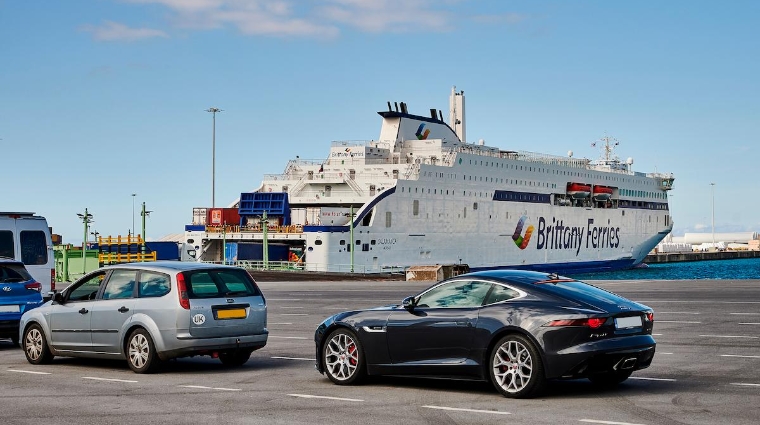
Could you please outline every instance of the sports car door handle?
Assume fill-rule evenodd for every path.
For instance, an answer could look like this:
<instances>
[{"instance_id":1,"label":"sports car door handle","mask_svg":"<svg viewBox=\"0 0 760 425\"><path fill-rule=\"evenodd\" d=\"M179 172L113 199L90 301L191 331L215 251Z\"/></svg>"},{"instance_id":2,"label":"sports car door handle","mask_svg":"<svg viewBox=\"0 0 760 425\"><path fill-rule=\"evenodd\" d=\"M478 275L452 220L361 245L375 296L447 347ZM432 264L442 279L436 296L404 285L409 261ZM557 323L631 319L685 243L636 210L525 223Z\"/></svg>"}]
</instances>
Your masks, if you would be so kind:
<instances>
[{"instance_id":1,"label":"sports car door handle","mask_svg":"<svg viewBox=\"0 0 760 425\"><path fill-rule=\"evenodd\" d=\"M88 312L89 311L85 308L81 308L78 312L81 314L87 314Z\"/></svg>"},{"instance_id":2,"label":"sports car door handle","mask_svg":"<svg viewBox=\"0 0 760 425\"><path fill-rule=\"evenodd\" d=\"M459 321L455 323L457 324L455 325L459 326L468 327L472 327L472 323L468 321Z\"/></svg>"},{"instance_id":3,"label":"sports car door handle","mask_svg":"<svg viewBox=\"0 0 760 425\"><path fill-rule=\"evenodd\" d=\"M117 311L119 311L121 313L125 313L130 310L128 309L130 308L127 308L124 306L120 307Z\"/></svg>"}]
</instances>

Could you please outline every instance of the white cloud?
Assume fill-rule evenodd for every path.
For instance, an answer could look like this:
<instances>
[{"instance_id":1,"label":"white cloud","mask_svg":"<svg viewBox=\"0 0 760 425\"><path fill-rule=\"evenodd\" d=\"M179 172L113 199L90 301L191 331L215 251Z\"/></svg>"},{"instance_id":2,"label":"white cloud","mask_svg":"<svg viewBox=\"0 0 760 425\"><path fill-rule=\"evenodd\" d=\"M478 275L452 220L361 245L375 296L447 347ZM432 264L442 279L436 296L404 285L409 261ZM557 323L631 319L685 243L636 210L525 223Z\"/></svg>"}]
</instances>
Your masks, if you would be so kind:
<instances>
[{"instance_id":1,"label":"white cloud","mask_svg":"<svg viewBox=\"0 0 760 425\"><path fill-rule=\"evenodd\" d=\"M193 30L204 30L224 28L235 28L243 34L277 36L314 36L328 38L337 36L343 28L352 28L362 32L387 33L437 31L447 31L463 18L455 16L450 10L451 6L464 0L324 0L316 1L294 0L120 0L126 3L163 6L171 11L169 20L175 27ZM496 16L496 21L512 23L523 19L515 13Z\"/></svg>"},{"instance_id":2,"label":"white cloud","mask_svg":"<svg viewBox=\"0 0 760 425\"><path fill-rule=\"evenodd\" d=\"M134 41L151 38L160 37L167 37L167 34L160 30L148 28L131 28L123 24L111 21L106 21L100 26L85 25L79 28L82 31L92 33L95 39L101 41Z\"/></svg>"},{"instance_id":3,"label":"white cloud","mask_svg":"<svg viewBox=\"0 0 760 425\"><path fill-rule=\"evenodd\" d=\"M699 223L694 225L694 230L697 231L702 231L708 228L708 226L704 224Z\"/></svg>"},{"instance_id":4,"label":"white cloud","mask_svg":"<svg viewBox=\"0 0 760 425\"><path fill-rule=\"evenodd\" d=\"M443 31L450 29L452 19L449 13L435 10L435 3L428 0L330 0L330 5L319 8L319 14L326 19L335 22L354 27L362 31L373 32L411 32L428 30Z\"/></svg>"}]
</instances>

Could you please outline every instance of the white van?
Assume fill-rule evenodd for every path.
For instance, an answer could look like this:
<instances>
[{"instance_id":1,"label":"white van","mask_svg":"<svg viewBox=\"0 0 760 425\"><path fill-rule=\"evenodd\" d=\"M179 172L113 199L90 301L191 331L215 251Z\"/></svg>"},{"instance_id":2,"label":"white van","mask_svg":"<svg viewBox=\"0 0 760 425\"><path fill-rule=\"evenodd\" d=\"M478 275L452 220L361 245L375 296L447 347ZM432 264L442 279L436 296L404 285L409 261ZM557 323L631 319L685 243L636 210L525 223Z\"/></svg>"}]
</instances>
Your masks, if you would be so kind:
<instances>
[{"instance_id":1,"label":"white van","mask_svg":"<svg viewBox=\"0 0 760 425\"><path fill-rule=\"evenodd\" d=\"M45 297L50 291L55 289L55 261L50 229L45 218L28 212L0 212L0 257L6 257L23 262L30 275L43 286L41 292Z\"/></svg>"}]
</instances>

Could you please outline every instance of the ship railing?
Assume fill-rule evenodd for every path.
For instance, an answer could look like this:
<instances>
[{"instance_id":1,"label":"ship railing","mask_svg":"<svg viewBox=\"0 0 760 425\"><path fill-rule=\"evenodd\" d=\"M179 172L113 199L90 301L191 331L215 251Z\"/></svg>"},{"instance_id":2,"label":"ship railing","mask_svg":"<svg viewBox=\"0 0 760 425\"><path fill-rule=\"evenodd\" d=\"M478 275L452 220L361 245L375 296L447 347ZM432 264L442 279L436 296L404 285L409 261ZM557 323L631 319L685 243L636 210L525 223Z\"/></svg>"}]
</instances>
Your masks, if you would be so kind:
<instances>
[{"instance_id":1,"label":"ship railing","mask_svg":"<svg viewBox=\"0 0 760 425\"><path fill-rule=\"evenodd\" d=\"M263 233L263 226L259 223L248 226L233 225L223 226L206 226L206 233L244 233L248 232L253 233ZM297 225L287 225L267 224L267 231L270 233L287 233L298 234L303 233L303 226L299 224Z\"/></svg>"},{"instance_id":2,"label":"ship railing","mask_svg":"<svg viewBox=\"0 0 760 425\"><path fill-rule=\"evenodd\" d=\"M396 274L405 273L407 268L402 266L389 266L375 267L360 265L340 264L322 264L306 263L299 261L269 261L265 262L262 260L228 260L226 261L202 261L203 263L223 265L222 264L237 266L249 270L263 270L282 271L305 272L315 272L367 274L387 273Z\"/></svg>"}]
</instances>

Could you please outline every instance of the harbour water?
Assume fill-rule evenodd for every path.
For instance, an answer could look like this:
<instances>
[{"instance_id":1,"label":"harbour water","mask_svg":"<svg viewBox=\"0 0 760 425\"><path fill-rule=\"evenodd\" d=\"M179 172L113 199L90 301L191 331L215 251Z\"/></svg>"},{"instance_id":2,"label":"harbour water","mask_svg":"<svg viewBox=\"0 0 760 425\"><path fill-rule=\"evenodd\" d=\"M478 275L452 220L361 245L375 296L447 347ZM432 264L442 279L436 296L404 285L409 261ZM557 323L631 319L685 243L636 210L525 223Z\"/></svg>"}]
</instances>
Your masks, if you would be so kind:
<instances>
[{"instance_id":1,"label":"harbour water","mask_svg":"<svg viewBox=\"0 0 760 425\"><path fill-rule=\"evenodd\" d=\"M573 274L572 277L584 280L682 280L705 279L760 279L760 258L748 258L746 259L712 260L651 264L646 267L628 270L581 274Z\"/></svg>"}]
</instances>

